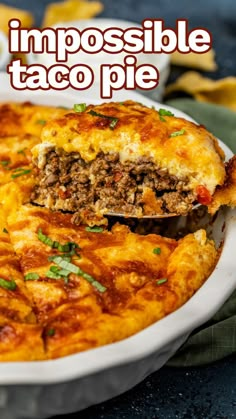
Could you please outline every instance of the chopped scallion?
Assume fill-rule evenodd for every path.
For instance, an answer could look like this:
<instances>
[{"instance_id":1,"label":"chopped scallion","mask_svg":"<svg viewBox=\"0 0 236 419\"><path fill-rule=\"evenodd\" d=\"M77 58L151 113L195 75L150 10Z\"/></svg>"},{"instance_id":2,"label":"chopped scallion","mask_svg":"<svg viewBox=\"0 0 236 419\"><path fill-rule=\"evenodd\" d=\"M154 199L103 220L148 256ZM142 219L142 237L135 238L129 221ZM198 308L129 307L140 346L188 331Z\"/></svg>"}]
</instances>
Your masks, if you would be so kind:
<instances>
[{"instance_id":1,"label":"chopped scallion","mask_svg":"<svg viewBox=\"0 0 236 419\"><path fill-rule=\"evenodd\" d=\"M0 164L5 167L6 165L7 167L10 163L10 161L4 160L2 161L0 161Z\"/></svg>"},{"instance_id":2,"label":"chopped scallion","mask_svg":"<svg viewBox=\"0 0 236 419\"><path fill-rule=\"evenodd\" d=\"M156 281L157 285L159 285L163 284L167 282L167 278L164 278L160 279Z\"/></svg>"},{"instance_id":3,"label":"chopped scallion","mask_svg":"<svg viewBox=\"0 0 236 419\"><path fill-rule=\"evenodd\" d=\"M54 336L55 334L55 329L51 328L49 330L48 328L47 335L48 336Z\"/></svg>"},{"instance_id":4,"label":"chopped scallion","mask_svg":"<svg viewBox=\"0 0 236 419\"><path fill-rule=\"evenodd\" d=\"M174 137L182 135L186 132L185 131L183 128L182 130L174 132L170 134L170 137Z\"/></svg>"},{"instance_id":5,"label":"chopped scallion","mask_svg":"<svg viewBox=\"0 0 236 419\"><path fill-rule=\"evenodd\" d=\"M2 287L2 288L14 291L15 290L17 286L15 281L13 280L11 280L9 281L2 278L0 278L0 287Z\"/></svg>"},{"instance_id":6,"label":"chopped scallion","mask_svg":"<svg viewBox=\"0 0 236 419\"><path fill-rule=\"evenodd\" d=\"M84 229L88 232L92 232L99 233L103 232L103 228L98 226L93 226L95 227L87 227Z\"/></svg>"},{"instance_id":7,"label":"chopped scallion","mask_svg":"<svg viewBox=\"0 0 236 419\"><path fill-rule=\"evenodd\" d=\"M26 147L23 149L21 149L17 151L17 154L23 154L25 157L25 151L27 148Z\"/></svg>"},{"instance_id":8,"label":"chopped scallion","mask_svg":"<svg viewBox=\"0 0 236 419\"><path fill-rule=\"evenodd\" d=\"M162 116L174 116L174 115L171 111L161 108L158 110L159 115Z\"/></svg>"},{"instance_id":9,"label":"chopped scallion","mask_svg":"<svg viewBox=\"0 0 236 419\"><path fill-rule=\"evenodd\" d=\"M156 254L160 255L161 253L161 248L158 247L153 249L153 253Z\"/></svg>"},{"instance_id":10,"label":"chopped scallion","mask_svg":"<svg viewBox=\"0 0 236 419\"><path fill-rule=\"evenodd\" d=\"M111 121L109 125L110 129L113 130L117 124L119 120L117 117L110 116L99 113L95 112L97 111L92 110L91 109L88 113L92 115L93 116L101 117L103 118L110 119Z\"/></svg>"},{"instance_id":11,"label":"chopped scallion","mask_svg":"<svg viewBox=\"0 0 236 419\"><path fill-rule=\"evenodd\" d=\"M81 103L79 104L74 104L74 106L73 110L76 112L80 113L85 111L86 109L86 103Z\"/></svg>"},{"instance_id":12,"label":"chopped scallion","mask_svg":"<svg viewBox=\"0 0 236 419\"><path fill-rule=\"evenodd\" d=\"M44 234L43 233L41 228L39 228L38 233L38 239L45 244L53 248L54 242L53 240Z\"/></svg>"},{"instance_id":13,"label":"chopped scallion","mask_svg":"<svg viewBox=\"0 0 236 419\"><path fill-rule=\"evenodd\" d=\"M30 272L24 276L24 278L26 281L29 280L37 280L41 277L36 273L34 272Z\"/></svg>"},{"instance_id":14,"label":"chopped scallion","mask_svg":"<svg viewBox=\"0 0 236 419\"><path fill-rule=\"evenodd\" d=\"M18 177L21 176L28 174L32 171L29 169L23 170L25 169L15 169L14 173L15 172L17 172L13 174L12 173L11 178L13 178L13 179Z\"/></svg>"},{"instance_id":15,"label":"chopped scallion","mask_svg":"<svg viewBox=\"0 0 236 419\"><path fill-rule=\"evenodd\" d=\"M87 280L89 282L96 288L101 292L105 292L106 291L106 287L105 287L100 283L93 278L93 277L82 270L82 269L75 265L69 262L65 261L62 257L59 256L54 258L54 263L63 269L80 276Z\"/></svg>"}]
</instances>

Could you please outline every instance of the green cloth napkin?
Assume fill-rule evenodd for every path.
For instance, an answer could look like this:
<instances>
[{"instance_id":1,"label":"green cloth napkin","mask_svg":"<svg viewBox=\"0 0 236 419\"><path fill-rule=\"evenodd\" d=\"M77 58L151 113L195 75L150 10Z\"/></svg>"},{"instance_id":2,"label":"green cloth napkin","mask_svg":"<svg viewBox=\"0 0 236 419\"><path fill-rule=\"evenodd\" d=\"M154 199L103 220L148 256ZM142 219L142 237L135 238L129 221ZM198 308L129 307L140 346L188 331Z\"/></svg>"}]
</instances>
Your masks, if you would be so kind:
<instances>
[{"instance_id":1,"label":"green cloth napkin","mask_svg":"<svg viewBox=\"0 0 236 419\"><path fill-rule=\"evenodd\" d=\"M198 366L214 362L236 352L236 290L212 319L193 332L187 341L169 361L167 365L176 367L189 366ZM172 99L165 103L176 108L184 112L189 115L199 123L203 124L210 131L228 145L236 155L236 113L233 112L221 106L197 102L191 99Z\"/></svg>"}]
</instances>

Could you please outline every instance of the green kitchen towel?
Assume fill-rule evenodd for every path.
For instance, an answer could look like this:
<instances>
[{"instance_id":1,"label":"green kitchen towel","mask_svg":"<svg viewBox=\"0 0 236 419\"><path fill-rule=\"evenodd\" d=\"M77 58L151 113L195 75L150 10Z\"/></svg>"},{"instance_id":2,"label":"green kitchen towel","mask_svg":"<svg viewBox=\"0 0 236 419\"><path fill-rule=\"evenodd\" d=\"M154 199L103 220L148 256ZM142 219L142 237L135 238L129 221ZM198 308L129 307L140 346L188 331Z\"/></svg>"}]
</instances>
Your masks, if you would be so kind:
<instances>
[{"instance_id":1,"label":"green kitchen towel","mask_svg":"<svg viewBox=\"0 0 236 419\"><path fill-rule=\"evenodd\" d=\"M176 367L183 366L198 366L214 362L236 352L236 290L212 319L197 329L192 333L187 341L169 361L167 365ZM221 106L197 102L191 99L172 99L165 103L176 108L184 112L189 115L199 123L202 124L217 137L219 138L230 147L232 151L236 154L236 113L229 110Z\"/></svg>"}]
</instances>

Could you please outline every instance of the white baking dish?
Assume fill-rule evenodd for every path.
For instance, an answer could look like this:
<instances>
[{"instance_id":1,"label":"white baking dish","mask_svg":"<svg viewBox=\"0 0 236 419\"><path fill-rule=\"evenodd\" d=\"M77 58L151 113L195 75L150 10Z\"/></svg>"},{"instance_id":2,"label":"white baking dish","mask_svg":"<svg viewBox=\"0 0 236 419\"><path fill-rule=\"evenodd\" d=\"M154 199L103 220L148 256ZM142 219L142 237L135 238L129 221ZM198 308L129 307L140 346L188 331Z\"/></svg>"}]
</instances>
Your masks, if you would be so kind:
<instances>
[{"instance_id":1,"label":"white baking dish","mask_svg":"<svg viewBox=\"0 0 236 419\"><path fill-rule=\"evenodd\" d=\"M108 399L129 389L162 366L175 352L187 338L191 331L209 319L225 301L236 287L236 261L232 254L236 243L236 210L222 210L215 221L211 232L217 243L224 240L223 250L219 261L213 273L199 291L182 307L170 315L135 335L123 341L62 358L57 360L32 362L0 363L0 419L28 419L44 418L59 414L63 414L83 409L91 405ZM67 106L83 102L94 103L99 102L97 92L91 89L82 95L75 91L59 92L16 92L9 86L8 75L0 73L0 82L1 88L0 101L21 101L30 100L37 103ZM129 98L157 108L164 106L154 102L134 92L117 92L114 99L120 101ZM228 158L233 154L221 143L226 153ZM178 110L174 110L175 115L189 117Z\"/></svg>"}]
</instances>

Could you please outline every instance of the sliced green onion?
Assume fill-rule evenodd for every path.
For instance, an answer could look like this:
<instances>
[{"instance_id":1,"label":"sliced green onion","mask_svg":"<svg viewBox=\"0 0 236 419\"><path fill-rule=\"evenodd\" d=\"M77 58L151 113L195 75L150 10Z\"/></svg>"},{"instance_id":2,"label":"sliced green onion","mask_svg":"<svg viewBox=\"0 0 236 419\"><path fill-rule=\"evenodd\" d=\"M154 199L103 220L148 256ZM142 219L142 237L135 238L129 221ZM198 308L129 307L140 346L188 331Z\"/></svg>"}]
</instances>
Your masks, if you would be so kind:
<instances>
[{"instance_id":1,"label":"sliced green onion","mask_svg":"<svg viewBox=\"0 0 236 419\"><path fill-rule=\"evenodd\" d=\"M60 267L56 266L52 266L48 269L50 270L46 272L46 277L54 279L61 279L63 278L67 283L68 281L68 276L70 275L70 271L64 269L60 269Z\"/></svg>"},{"instance_id":2,"label":"sliced green onion","mask_svg":"<svg viewBox=\"0 0 236 419\"><path fill-rule=\"evenodd\" d=\"M50 238L44 234L43 233L41 228L39 228L38 233L38 239L45 244L53 248L54 244L54 241Z\"/></svg>"},{"instance_id":3,"label":"sliced green onion","mask_svg":"<svg viewBox=\"0 0 236 419\"><path fill-rule=\"evenodd\" d=\"M82 270L82 269L75 265L69 262L65 261L62 257L58 256L59 257L55 257L53 261L54 261L55 264L68 271L77 275L81 276L89 282L96 288L101 292L105 292L106 291L106 287L105 287L100 283L93 278L93 277Z\"/></svg>"},{"instance_id":4,"label":"sliced green onion","mask_svg":"<svg viewBox=\"0 0 236 419\"><path fill-rule=\"evenodd\" d=\"M76 250L77 249L79 249L79 247L77 243L73 242L67 242L67 243L63 245L61 244L57 241L52 240L52 239L44 234L43 233L41 227L38 231L38 239L47 245L54 249L58 249L61 252L66 253L66 255L64 255L69 257L74 255L75 254L79 255Z\"/></svg>"},{"instance_id":5,"label":"sliced green onion","mask_svg":"<svg viewBox=\"0 0 236 419\"><path fill-rule=\"evenodd\" d=\"M103 118L110 119L111 121L109 125L110 129L113 130L117 124L119 120L117 117L110 116L99 113L95 112L97 111L92 110L91 109L88 113L92 115L93 116L101 117Z\"/></svg>"},{"instance_id":6,"label":"sliced green onion","mask_svg":"<svg viewBox=\"0 0 236 419\"><path fill-rule=\"evenodd\" d=\"M45 125L47 121L42 119L40 119L36 121L36 124Z\"/></svg>"},{"instance_id":7,"label":"sliced green onion","mask_svg":"<svg viewBox=\"0 0 236 419\"><path fill-rule=\"evenodd\" d=\"M64 277L68 277L70 275L70 271L64 269L60 269L58 272L58 274L59 274Z\"/></svg>"},{"instance_id":8,"label":"sliced green onion","mask_svg":"<svg viewBox=\"0 0 236 419\"><path fill-rule=\"evenodd\" d=\"M164 278L160 279L156 281L157 285L159 285L163 284L167 282L167 278Z\"/></svg>"},{"instance_id":9,"label":"sliced green onion","mask_svg":"<svg viewBox=\"0 0 236 419\"><path fill-rule=\"evenodd\" d=\"M117 124L119 120L118 118L113 118L110 123L109 126L111 130L115 130L114 129Z\"/></svg>"},{"instance_id":10,"label":"sliced green onion","mask_svg":"<svg viewBox=\"0 0 236 419\"><path fill-rule=\"evenodd\" d=\"M4 227L2 231L4 231L2 232L8 234L9 233L7 229L5 228Z\"/></svg>"},{"instance_id":11,"label":"sliced green onion","mask_svg":"<svg viewBox=\"0 0 236 419\"><path fill-rule=\"evenodd\" d=\"M21 169L16 169L15 172L18 172L13 174L12 173L11 178L13 178L13 179L23 175L29 174L31 171L30 169L25 169L27 170Z\"/></svg>"},{"instance_id":12,"label":"sliced green onion","mask_svg":"<svg viewBox=\"0 0 236 419\"><path fill-rule=\"evenodd\" d=\"M29 273L24 276L25 281L26 280L37 280L41 277L37 274L38 273L32 272Z\"/></svg>"},{"instance_id":13,"label":"sliced green onion","mask_svg":"<svg viewBox=\"0 0 236 419\"><path fill-rule=\"evenodd\" d=\"M183 128L182 130L174 132L170 134L170 137L174 137L182 135L186 132L185 131Z\"/></svg>"},{"instance_id":14,"label":"sliced green onion","mask_svg":"<svg viewBox=\"0 0 236 419\"><path fill-rule=\"evenodd\" d=\"M11 280L9 281L2 278L0 278L0 287L2 287L2 288L14 291L15 290L17 286L15 281L13 280Z\"/></svg>"},{"instance_id":15,"label":"sliced green onion","mask_svg":"<svg viewBox=\"0 0 236 419\"><path fill-rule=\"evenodd\" d=\"M48 261L53 262L54 262L54 259L59 256L64 260L68 262L72 261L71 260L71 256L68 256L67 254L65 255L53 255L48 257Z\"/></svg>"},{"instance_id":16,"label":"sliced green onion","mask_svg":"<svg viewBox=\"0 0 236 419\"><path fill-rule=\"evenodd\" d=\"M48 336L54 336L55 334L55 329L54 328L50 328L49 330L48 328L47 335Z\"/></svg>"},{"instance_id":17,"label":"sliced green onion","mask_svg":"<svg viewBox=\"0 0 236 419\"><path fill-rule=\"evenodd\" d=\"M88 232L92 232L99 233L103 232L103 228L98 226L93 226L95 227L87 227L84 229Z\"/></svg>"},{"instance_id":18,"label":"sliced green onion","mask_svg":"<svg viewBox=\"0 0 236 419\"><path fill-rule=\"evenodd\" d=\"M0 161L0 164L3 166L8 166L10 163L10 161L8 161L2 160L4 161Z\"/></svg>"},{"instance_id":19,"label":"sliced green onion","mask_svg":"<svg viewBox=\"0 0 236 419\"><path fill-rule=\"evenodd\" d=\"M17 154L23 154L25 157L25 151L27 148L26 147L23 149L21 149L17 151Z\"/></svg>"},{"instance_id":20,"label":"sliced green onion","mask_svg":"<svg viewBox=\"0 0 236 419\"><path fill-rule=\"evenodd\" d=\"M61 279L61 276L56 272L51 271L51 267L50 270L47 271L45 275L47 276L45 277L52 279L57 279L55 280Z\"/></svg>"},{"instance_id":21,"label":"sliced green onion","mask_svg":"<svg viewBox=\"0 0 236 419\"><path fill-rule=\"evenodd\" d=\"M156 254L160 255L161 253L161 248L158 247L153 249L153 253Z\"/></svg>"},{"instance_id":22,"label":"sliced green onion","mask_svg":"<svg viewBox=\"0 0 236 419\"><path fill-rule=\"evenodd\" d=\"M162 116L174 116L174 115L171 111L161 108L158 110L159 115Z\"/></svg>"},{"instance_id":23,"label":"sliced green onion","mask_svg":"<svg viewBox=\"0 0 236 419\"><path fill-rule=\"evenodd\" d=\"M81 103L79 104L74 104L74 106L73 110L76 112L80 113L85 111L86 109L86 103Z\"/></svg>"}]
</instances>

